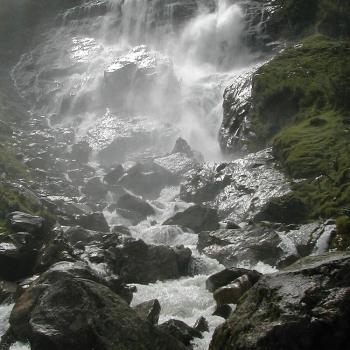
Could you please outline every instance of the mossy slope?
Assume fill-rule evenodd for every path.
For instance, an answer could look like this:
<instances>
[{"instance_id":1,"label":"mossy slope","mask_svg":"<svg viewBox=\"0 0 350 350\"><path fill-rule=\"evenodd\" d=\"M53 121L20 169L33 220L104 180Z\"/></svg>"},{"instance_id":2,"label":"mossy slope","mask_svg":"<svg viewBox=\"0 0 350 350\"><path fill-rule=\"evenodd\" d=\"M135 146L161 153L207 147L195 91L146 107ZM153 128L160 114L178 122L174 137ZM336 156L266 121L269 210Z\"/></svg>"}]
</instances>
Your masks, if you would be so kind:
<instances>
[{"instance_id":1,"label":"mossy slope","mask_svg":"<svg viewBox=\"0 0 350 350\"><path fill-rule=\"evenodd\" d=\"M251 114L252 128L256 135L250 146L252 151L269 145L273 145L275 156L291 179L299 179L293 184L294 195L302 200L310 209L308 215L310 219L321 217L327 218L350 214L350 43L349 39L350 31L350 3L346 1L325 0L305 2L297 0L286 0L279 15L285 18L289 24L289 32L284 31L283 35L289 35L290 46L258 70L253 80L252 98L253 106ZM296 42L296 34L300 36Z\"/></svg>"}]
</instances>

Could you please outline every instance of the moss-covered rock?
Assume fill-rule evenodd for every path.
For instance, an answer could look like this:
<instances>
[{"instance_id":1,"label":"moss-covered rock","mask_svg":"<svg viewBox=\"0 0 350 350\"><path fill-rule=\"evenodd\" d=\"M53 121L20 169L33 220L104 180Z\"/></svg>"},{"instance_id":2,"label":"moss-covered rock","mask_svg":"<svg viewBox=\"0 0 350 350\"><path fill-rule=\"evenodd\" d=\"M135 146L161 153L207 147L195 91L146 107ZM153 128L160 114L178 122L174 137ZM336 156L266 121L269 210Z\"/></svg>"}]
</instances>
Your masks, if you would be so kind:
<instances>
[{"instance_id":1,"label":"moss-covered rock","mask_svg":"<svg viewBox=\"0 0 350 350\"><path fill-rule=\"evenodd\" d=\"M308 218L337 216L349 210L350 196L350 145L349 141L350 125L350 99L350 43L346 40L337 40L321 35L314 35L303 40L297 45L291 46L259 69L253 78L252 91L252 106L248 114L251 124L249 146L251 150L256 150L272 144L275 157L290 177L298 180L293 185L294 194L310 208Z\"/></svg>"}]
</instances>

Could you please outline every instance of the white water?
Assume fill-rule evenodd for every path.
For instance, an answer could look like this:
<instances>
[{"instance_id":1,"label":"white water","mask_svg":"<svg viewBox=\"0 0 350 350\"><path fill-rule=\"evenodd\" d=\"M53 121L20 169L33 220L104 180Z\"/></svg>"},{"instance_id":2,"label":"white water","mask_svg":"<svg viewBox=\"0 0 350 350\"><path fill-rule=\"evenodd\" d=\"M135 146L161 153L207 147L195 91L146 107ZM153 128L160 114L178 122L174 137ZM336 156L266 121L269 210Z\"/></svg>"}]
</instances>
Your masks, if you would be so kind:
<instances>
[{"instance_id":1,"label":"white water","mask_svg":"<svg viewBox=\"0 0 350 350\"><path fill-rule=\"evenodd\" d=\"M250 68L252 63L249 53L241 44L241 37L244 26L242 11L236 2L228 0L217 0L216 10L211 12L204 6L200 6L198 11L181 26L176 25L172 6L167 7L162 23L154 23L152 16L156 10L149 0L125 0L121 6L121 0L109 0L111 10L104 16L91 19L69 20L68 13L62 28L50 34L46 44L29 54L24 55L12 74L21 92L21 83L18 78L23 72L22 67L34 57L40 74L35 77L35 92L38 102L34 109L50 116L53 122L57 119L74 126L78 137L87 139L97 152L118 137L131 137L131 145L140 140L133 138L135 134L151 136L152 142L135 149L136 156L131 157L132 149L124 161L135 160L157 153L163 154L171 149L178 135L183 137L208 160L221 160L222 156L217 141L219 127L222 119L222 96L224 89L234 79ZM196 252L197 235L175 227L152 226L152 220L162 223L176 212L185 209L189 204L176 201L177 188L165 189L159 198L151 203L156 209L156 216L131 228L134 237L142 239L151 244L163 244L171 246L182 244L192 249L193 254L198 260L200 270L198 275L177 280L159 282L145 286L138 285L133 304L156 298L160 301L162 308L160 322L173 318L181 319L192 326L199 317L204 316L209 321L210 331L204 335L204 339L194 341L197 349L207 350L213 330L223 319L212 315L215 305L212 295L205 288L205 280L211 274L224 268L216 261L200 255ZM115 88L106 88L106 79L126 60L132 61L131 72L135 65L142 69L147 64L155 67L155 74L164 71L149 92L149 88L134 90L137 78L131 79L130 89L122 84ZM123 224L121 217L105 213L110 224ZM113 102L123 90L128 90L124 99L115 106ZM104 275L105 265L91 266ZM259 270L271 272L271 267L259 264ZM106 95L110 95L110 102L105 103ZM167 92L167 84L174 89ZM18 350L23 344L16 344Z\"/></svg>"},{"instance_id":2,"label":"white water","mask_svg":"<svg viewBox=\"0 0 350 350\"><path fill-rule=\"evenodd\" d=\"M174 15L174 5L167 5L160 1L136 0L109 0L110 10L105 16L71 20L66 19L62 27L49 34L47 42L29 54L25 55L14 70L13 76L21 91L20 76L29 72L22 67L32 60L36 62L39 75L33 76L34 92L38 102L34 109L50 116L53 121L60 119L75 126L79 137L87 137L97 149L117 137L130 135L138 132L151 134L154 143L143 148L143 155L156 152L163 153L171 149L176 138L180 135L209 160L218 160L222 158L217 139L222 116L222 96L224 89L238 75L249 68L252 62L249 52L240 42L244 28L243 14L237 2L226 0L216 0L216 10L211 12L204 5L181 25L177 24ZM130 51L140 45L145 45L146 52L157 53L156 65L168 59L169 74L161 74L151 89L147 88L142 91L131 88L126 99L129 103L117 110L105 103L106 95L113 95L110 99L115 100L121 92L105 87L104 72L123 56L130 59ZM128 90L123 83L119 89ZM168 84L173 91L167 91ZM63 18L70 18L68 14Z\"/></svg>"}]
</instances>

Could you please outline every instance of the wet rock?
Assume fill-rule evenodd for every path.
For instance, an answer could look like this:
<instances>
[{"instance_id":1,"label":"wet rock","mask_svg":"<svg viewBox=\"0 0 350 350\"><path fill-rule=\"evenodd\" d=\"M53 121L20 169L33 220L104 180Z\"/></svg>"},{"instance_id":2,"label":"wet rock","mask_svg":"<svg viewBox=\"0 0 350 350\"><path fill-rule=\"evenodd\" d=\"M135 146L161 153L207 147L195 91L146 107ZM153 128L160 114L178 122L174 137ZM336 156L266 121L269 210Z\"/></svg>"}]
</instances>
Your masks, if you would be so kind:
<instances>
[{"instance_id":1,"label":"wet rock","mask_svg":"<svg viewBox=\"0 0 350 350\"><path fill-rule=\"evenodd\" d=\"M233 304L237 304L242 295L250 289L253 285L247 275L243 275L238 278L229 284L219 288L215 291L213 295L217 305Z\"/></svg>"},{"instance_id":2,"label":"wet rock","mask_svg":"<svg viewBox=\"0 0 350 350\"><path fill-rule=\"evenodd\" d=\"M31 274L34 268L35 261L40 245L31 234L24 232L17 232L19 233L7 234L2 234L0 237L0 278L11 281L14 281L27 276Z\"/></svg>"},{"instance_id":3,"label":"wet rock","mask_svg":"<svg viewBox=\"0 0 350 350\"><path fill-rule=\"evenodd\" d=\"M143 164L138 164L128 170L126 174L120 179L119 184L136 194L142 196L146 198L154 199L158 198L161 191L164 187L177 185L179 182L179 178L164 168L154 163L147 163Z\"/></svg>"},{"instance_id":4,"label":"wet rock","mask_svg":"<svg viewBox=\"0 0 350 350\"><path fill-rule=\"evenodd\" d=\"M172 319L156 327L165 333L170 335L177 339L187 347L191 349L192 348L191 343L194 339L195 338L201 338L203 337L201 333L197 330L189 326L185 323L179 320Z\"/></svg>"},{"instance_id":5,"label":"wet rock","mask_svg":"<svg viewBox=\"0 0 350 350\"><path fill-rule=\"evenodd\" d=\"M73 246L69 242L66 237L62 232L58 231L52 233L50 238L46 240L46 241L41 248L37 257L35 265L35 271L39 273L45 271L50 267L55 264L62 261L71 262L75 262L79 259L74 250Z\"/></svg>"},{"instance_id":6,"label":"wet rock","mask_svg":"<svg viewBox=\"0 0 350 350\"><path fill-rule=\"evenodd\" d=\"M110 248L111 258L111 263L116 274L120 276L125 283L135 283L146 284L162 280L178 278L184 275L188 275L188 266L190 262L191 251L187 248L182 247L175 250L167 246L160 246L148 245L141 240L126 242L124 246L120 247Z\"/></svg>"},{"instance_id":7,"label":"wet rock","mask_svg":"<svg viewBox=\"0 0 350 350\"><path fill-rule=\"evenodd\" d=\"M155 214L155 211L153 207L145 201L137 197L133 196L129 194L124 194L117 202L117 212L121 215L129 219L132 219L136 224L141 221L146 219L147 217Z\"/></svg>"},{"instance_id":8,"label":"wet rock","mask_svg":"<svg viewBox=\"0 0 350 350\"><path fill-rule=\"evenodd\" d=\"M227 267L231 267L236 265L240 261L248 260L251 264L255 264L261 261L272 266L276 266L279 262L295 252L290 250L288 246L283 246L281 238L274 228L268 224L260 224L258 225L248 226L242 229L230 230L223 229L209 232L200 232L197 247L200 251L211 257L216 259L222 264Z\"/></svg>"},{"instance_id":9,"label":"wet rock","mask_svg":"<svg viewBox=\"0 0 350 350\"><path fill-rule=\"evenodd\" d=\"M107 287L97 282L76 276L70 272L54 269L45 273L37 280L19 297L11 314L10 321L12 330L17 338L23 340L29 340L32 348L40 350L51 348L60 349L89 349L96 346L100 349L110 350L115 349L116 344L124 349L154 350L159 349L185 349L178 341L155 328L149 323L139 318L136 312L130 308L124 300Z\"/></svg>"},{"instance_id":10,"label":"wet rock","mask_svg":"<svg viewBox=\"0 0 350 350\"><path fill-rule=\"evenodd\" d=\"M104 232L109 232L109 226L103 214L103 213L102 213L97 212L93 213L78 215L75 218L76 225L79 225L89 230Z\"/></svg>"},{"instance_id":11,"label":"wet rock","mask_svg":"<svg viewBox=\"0 0 350 350\"><path fill-rule=\"evenodd\" d=\"M232 312L232 310L231 306L227 305L218 305L216 308L216 309L213 314L214 316L218 316L224 318L224 319L228 319L230 316Z\"/></svg>"},{"instance_id":12,"label":"wet rock","mask_svg":"<svg viewBox=\"0 0 350 350\"><path fill-rule=\"evenodd\" d=\"M87 142L83 141L73 145L72 147L71 154L70 154L72 158L80 163L84 164L88 163L91 151L91 148Z\"/></svg>"},{"instance_id":13,"label":"wet rock","mask_svg":"<svg viewBox=\"0 0 350 350\"><path fill-rule=\"evenodd\" d=\"M8 217L8 222L12 230L16 232L27 232L34 235L41 235L43 232L45 220L39 216L35 216L21 212L17 211L9 214Z\"/></svg>"},{"instance_id":14,"label":"wet rock","mask_svg":"<svg viewBox=\"0 0 350 350\"><path fill-rule=\"evenodd\" d=\"M260 212L255 216L254 221L266 221L283 223L290 224L292 223L295 224L301 223L306 220L308 211L308 209L304 202L292 194L288 194L278 198L273 198L261 208Z\"/></svg>"},{"instance_id":15,"label":"wet rock","mask_svg":"<svg viewBox=\"0 0 350 350\"><path fill-rule=\"evenodd\" d=\"M137 312L137 313L141 319L145 320L155 325L158 324L159 317L161 309L161 307L158 300L154 298L154 300L147 301L137 305L132 308Z\"/></svg>"},{"instance_id":16,"label":"wet rock","mask_svg":"<svg viewBox=\"0 0 350 350\"><path fill-rule=\"evenodd\" d=\"M232 182L230 175L226 175L222 177L217 178L216 174L212 173L213 177L205 179L205 181L199 179L199 177L194 176L190 181L182 185L180 189L180 198L186 202L203 203L209 202L214 200L219 193L227 186Z\"/></svg>"},{"instance_id":17,"label":"wet rock","mask_svg":"<svg viewBox=\"0 0 350 350\"><path fill-rule=\"evenodd\" d=\"M119 179L124 175L125 171L122 165L118 164L119 165L114 166L112 170L107 173L104 177L104 182L105 182L110 185L116 185Z\"/></svg>"},{"instance_id":18,"label":"wet rock","mask_svg":"<svg viewBox=\"0 0 350 350\"><path fill-rule=\"evenodd\" d=\"M89 197L93 198L94 199L104 199L107 194L108 190L106 186L102 183L99 177L96 177L89 179L85 185L82 189L82 192Z\"/></svg>"},{"instance_id":19,"label":"wet rock","mask_svg":"<svg viewBox=\"0 0 350 350\"><path fill-rule=\"evenodd\" d=\"M209 325L207 321L204 317L200 317L195 323L193 327L196 330L202 333L205 332L209 332Z\"/></svg>"},{"instance_id":20,"label":"wet rock","mask_svg":"<svg viewBox=\"0 0 350 350\"><path fill-rule=\"evenodd\" d=\"M266 349L301 349L342 349L350 347L350 341L348 336L350 328L348 321L350 312L349 305L350 296L349 291L350 281L349 277L350 257L349 253L340 252L304 258L284 271L269 275L265 275L249 290L227 322L217 328L215 332L210 346L210 350L243 349L247 350Z\"/></svg>"},{"instance_id":21,"label":"wet rock","mask_svg":"<svg viewBox=\"0 0 350 350\"><path fill-rule=\"evenodd\" d=\"M158 101L169 101L169 105L163 107L164 113L170 112L172 105L175 109L174 97L178 89L178 83L174 73L171 61L165 56L155 51L149 50L146 46L142 45L134 48L127 54L116 59L104 72L104 96L107 104L113 108L127 108L138 111L145 112L145 110L151 111L153 109L159 107Z\"/></svg>"},{"instance_id":22,"label":"wet rock","mask_svg":"<svg viewBox=\"0 0 350 350\"><path fill-rule=\"evenodd\" d=\"M17 284L15 283L0 280L0 304L11 299L12 299L16 292L17 286Z\"/></svg>"},{"instance_id":23,"label":"wet rock","mask_svg":"<svg viewBox=\"0 0 350 350\"><path fill-rule=\"evenodd\" d=\"M226 229L240 229L241 227L239 225L232 221L227 221L226 224Z\"/></svg>"},{"instance_id":24,"label":"wet rock","mask_svg":"<svg viewBox=\"0 0 350 350\"><path fill-rule=\"evenodd\" d=\"M75 245L79 242L81 242L85 245L87 245L92 242L95 241L102 241L104 234L104 233L98 231L88 230L79 226L73 226L75 227L71 227L66 231L65 231L64 235L67 239L70 244Z\"/></svg>"},{"instance_id":25,"label":"wet rock","mask_svg":"<svg viewBox=\"0 0 350 350\"><path fill-rule=\"evenodd\" d=\"M183 226L191 229L197 233L204 231L219 229L219 219L216 210L199 205L194 206L190 207L183 212L178 213L174 216L163 223L163 225L174 225Z\"/></svg>"},{"instance_id":26,"label":"wet rock","mask_svg":"<svg viewBox=\"0 0 350 350\"><path fill-rule=\"evenodd\" d=\"M210 276L206 281L206 289L213 292L220 288L229 284L238 278L244 275L248 276L251 283L254 284L257 282L261 275L260 273L254 270L249 270L242 268L238 268L232 267L223 270Z\"/></svg>"},{"instance_id":27,"label":"wet rock","mask_svg":"<svg viewBox=\"0 0 350 350\"><path fill-rule=\"evenodd\" d=\"M256 136L250 131L250 120L247 118L252 108L251 96L252 78L254 73L258 67L258 66L236 78L234 83L225 89L223 105L223 121L219 133L220 146L224 152L246 152L249 141Z\"/></svg>"},{"instance_id":28,"label":"wet rock","mask_svg":"<svg viewBox=\"0 0 350 350\"><path fill-rule=\"evenodd\" d=\"M238 224L252 220L266 203L273 197L281 197L290 191L290 186L284 175L276 169L271 149L267 149L256 153L252 153L242 158L237 159L229 163L222 169L218 173L216 164L206 163L188 175L186 180L183 184L180 195L183 200L196 201L204 201L211 200L205 205L217 209L220 219L224 221L232 221Z\"/></svg>"},{"instance_id":29,"label":"wet rock","mask_svg":"<svg viewBox=\"0 0 350 350\"><path fill-rule=\"evenodd\" d=\"M194 152L190 146L188 144L183 138L179 137L176 141L176 142L172 151L173 154L177 153L181 153L187 155L189 158L193 158L194 156Z\"/></svg>"}]
</instances>

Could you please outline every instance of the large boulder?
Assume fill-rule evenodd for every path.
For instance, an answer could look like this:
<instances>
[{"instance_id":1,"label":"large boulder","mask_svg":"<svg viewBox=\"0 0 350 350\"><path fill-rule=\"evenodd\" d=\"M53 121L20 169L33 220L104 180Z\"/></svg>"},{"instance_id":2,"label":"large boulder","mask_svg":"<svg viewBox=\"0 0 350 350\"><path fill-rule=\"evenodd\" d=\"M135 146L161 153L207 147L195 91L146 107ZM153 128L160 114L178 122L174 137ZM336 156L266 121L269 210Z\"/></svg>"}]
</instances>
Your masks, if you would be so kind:
<instances>
[{"instance_id":1,"label":"large boulder","mask_svg":"<svg viewBox=\"0 0 350 350\"><path fill-rule=\"evenodd\" d=\"M8 223L12 230L16 232L27 232L35 235L40 234L44 233L43 232L45 221L42 217L29 214L17 211L9 214L8 217Z\"/></svg>"},{"instance_id":2,"label":"large boulder","mask_svg":"<svg viewBox=\"0 0 350 350\"><path fill-rule=\"evenodd\" d=\"M53 271L48 271L32 284L18 299L11 314L10 321L12 330L16 337L21 340L29 341L33 350L42 350L50 348L59 350L74 349L78 350L89 349L113 350L117 348L124 349L150 350L161 349L184 349L183 345L174 338L157 329L152 325L138 317L137 313L133 310L116 294L107 287L89 279L77 277L69 273Z\"/></svg>"},{"instance_id":3,"label":"large boulder","mask_svg":"<svg viewBox=\"0 0 350 350\"><path fill-rule=\"evenodd\" d=\"M173 319L170 320L158 326L157 328L170 335L177 339L187 347L187 348L192 349L191 343L194 339L195 338L201 338L203 337L200 331L187 325L187 324L182 321Z\"/></svg>"},{"instance_id":4,"label":"large boulder","mask_svg":"<svg viewBox=\"0 0 350 350\"><path fill-rule=\"evenodd\" d=\"M125 175L120 179L119 184L136 194L148 198L153 199L158 198L161 191L164 187L169 186L173 186L179 184L179 177L161 166L152 162L150 163L138 164L129 169Z\"/></svg>"},{"instance_id":5,"label":"large boulder","mask_svg":"<svg viewBox=\"0 0 350 350\"><path fill-rule=\"evenodd\" d=\"M174 73L172 63L167 57L156 51L149 50L145 45L134 47L127 55L119 57L109 66L105 69L104 76L104 95L106 103L111 107L116 109L125 108L143 112L161 108L163 113L167 113L171 112L171 106L176 107L176 105L172 102L178 91L178 82ZM168 105L160 104L164 101L168 101Z\"/></svg>"},{"instance_id":6,"label":"large boulder","mask_svg":"<svg viewBox=\"0 0 350 350\"><path fill-rule=\"evenodd\" d=\"M215 230L219 228L219 220L218 215L216 210L199 205L195 205L190 207L183 212L178 213L174 216L163 223L163 225L172 225L183 226L191 229L197 233L205 231Z\"/></svg>"},{"instance_id":7,"label":"large boulder","mask_svg":"<svg viewBox=\"0 0 350 350\"><path fill-rule=\"evenodd\" d=\"M350 316L350 277L349 273L350 263L350 253L329 253L324 255L304 258L284 271L277 273L263 276L240 301L236 310L224 324L216 329L210 346L210 350L273 350L282 349L286 350L329 349L345 349L350 347L350 340L349 336L350 326L348 321Z\"/></svg>"},{"instance_id":8,"label":"large boulder","mask_svg":"<svg viewBox=\"0 0 350 350\"><path fill-rule=\"evenodd\" d=\"M148 245L141 240L129 241L125 245L109 249L111 256L111 263L115 265L113 267L115 273L122 278L125 283L137 283L146 284L160 280L175 279L189 274L189 266L191 258L191 250L182 246L174 248L163 246Z\"/></svg>"},{"instance_id":9,"label":"large boulder","mask_svg":"<svg viewBox=\"0 0 350 350\"><path fill-rule=\"evenodd\" d=\"M144 220L149 216L155 215L155 211L153 207L145 201L137 197L133 196L129 194L125 194L118 199L117 204L117 212L122 216L130 220L134 225Z\"/></svg>"},{"instance_id":10,"label":"large boulder","mask_svg":"<svg viewBox=\"0 0 350 350\"><path fill-rule=\"evenodd\" d=\"M211 292L213 292L221 287L225 286L236 280L238 278L244 275L247 275L253 284L257 282L261 275L260 273L254 270L249 270L242 268L238 268L232 267L223 270L212 275L207 278L206 283L206 288Z\"/></svg>"},{"instance_id":11,"label":"large boulder","mask_svg":"<svg viewBox=\"0 0 350 350\"><path fill-rule=\"evenodd\" d=\"M33 271L36 259L40 245L36 239L31 234L24 232L16 232L18 233L6 234L2 234L0 237L0 278L12 281L29 276Z\"/></svg>"},{"instance_id":12,"label":"large boulder","mask_svg":"<svg viewBox=\"0 0 350 350\"><path fill-rule=\"evenodd\" d=\"M148 301L147 301L140 304L134 306L133 309L136 311L140 318L146 320L152 324L158 324L159 317L161 309L160 302L156 299Z\"/></svg>"},{"instance_id":13,"label":"large boulder","mask_svg":"<svg viewBox=\"0 0 350 350\"><path fill-rule=\"evenodd\" d=\"M295 252L282 244L282 240L277 231L269 225L260 224L258 225L250 226L240 229L232 229L230 230L224 229L208 232L200 232L197 246L200 251L212 258L217 259L220 263L229 268L236 265L240 261L248 261L253 265L260 261L275 266L283 261L291 255L295 255Z\"/></svg>"},{"instance_id":14,"label":"large boulder","mask_svg":"<svg viewBox=\"0 0 350 350\"><path fill-rule=\"evenodd\" d=\"M96 231L105 232L109 232L109 226L103 214L104 213L96 212L95 213L83 214L75 216L75 221L76 225L79 225L86 229Z\"/></svg>"}]
</instances>

